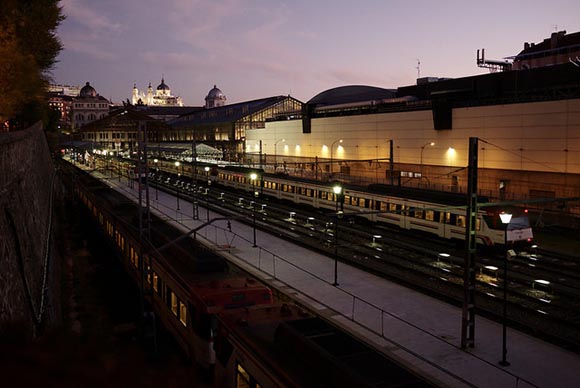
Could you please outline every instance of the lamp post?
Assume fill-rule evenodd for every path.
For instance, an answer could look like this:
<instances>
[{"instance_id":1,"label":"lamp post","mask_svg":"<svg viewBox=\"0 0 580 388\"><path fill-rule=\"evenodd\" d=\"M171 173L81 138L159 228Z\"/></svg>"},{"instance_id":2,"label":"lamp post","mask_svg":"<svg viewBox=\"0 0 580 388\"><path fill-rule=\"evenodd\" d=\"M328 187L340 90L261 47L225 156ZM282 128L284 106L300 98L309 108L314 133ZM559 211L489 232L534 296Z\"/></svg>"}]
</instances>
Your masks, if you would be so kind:
<instances>
[{"instance_id":1,"label":"lamp post","mask_svg":"<svg viewBox=\"0 0 580 388\"><path fill-rule=\"evenodd\" d=\"M333 173L333 149L335 144L338 143L342 143L343 141L343 139L337 139L332 143L330 149L331 147L330 168L330 173L331 177Z\"/></svg>"},{"instance_id":2,"label":"lamp post","mask_svg":"<svg viewBox=\"0 0 580 388\"><path fill-rule=\"evenodd\" d=\"M429 142L427 143L426 143L421 146L420 157L420 172L422 178L423 172L423 153L426 146L434 146L435 144L435 142Z\"/></svg>"},{"instance_id":3,"label":"lamp post","mask_svg":"<svg viewBox=\"0 0 580 388\"><path fill-rule=\"evenodd\" d=\"M274 145L274 149L275 167L275 171L277 167L277 144L280 142L285 142L285 139L283 138L276 141L275 141Z\"/></svg>"},{"instance_id":4,"label":"lamp post","mask_svg":"<svg viewBox=\"0 0 580 388\"><path fill-rule=\"evenodd\" d=\"M339 208L338 209L339 202L339 198L342 192L343 187L339 184L335 184L333 187L333 191L335 195L336 212L335 225L335 229L334 233L335 237L334 252L334 279L333 286L339 286L337 275L338 257L338 230Z\"/></svg>"},{"instance_id":5,"label":"lamp post","mask_svg":"<svg viewBox=\"0 0 580 388\"><path fill-rule=\"evenodd\" d=\"M175 186L176 190L177 210L180 210L179 201L179 189L178 184L181 175L179 171L180 162L176 160L175 164L178 177L178 178Z\"/></svg>"},{"instance_id":6,"label":"lamp post","mask_svg":"<svg viewBox=\"0 0 580 388\"><path fill-rule=\"evenodd\" d=\"M154 161L156 168L156 178L158 181L159 177L157 176L159 172L158 165L158 161L160 161L156 158L155 157ZM155 186L156 190L156 194L155 199L158 200L158 183L156 183Z\"/></svg>"},{"instance_id":7,"label":"lamp post","mask_svg":"<svg viewBox=\"0 0 580 388\"><path fill-rule=\"evenodd\" d=\"M512 218L512 214L503 212L500 215L501 222L504 224L504 237L505 251L504 264L503 287L503 308L502 331L502 358L499 362L500 365L505 366L509 366L510 364L506 358L507 354L506 337L507 332L506 328L507 312L507 296L508 268L508 253L509 255L508 246L508 234L507 236L508 226Z\"/></svg>"},{"instance_id":8,"label":"lamp post","mask_svg":"<svg viewBox=\"0 0 580 388\"><path fill-rule=\"evenodd\" d=\"M257 247L256 240L256 221L255 208L255 204L252 200L252 208L253 228L253 247ZM251 178L254 194L254 196L257 197L258 193L255 189L255 185L257 177L258 177L256 173L251 173L250 176L250 180Z\"/></svg>"}]
</instances>

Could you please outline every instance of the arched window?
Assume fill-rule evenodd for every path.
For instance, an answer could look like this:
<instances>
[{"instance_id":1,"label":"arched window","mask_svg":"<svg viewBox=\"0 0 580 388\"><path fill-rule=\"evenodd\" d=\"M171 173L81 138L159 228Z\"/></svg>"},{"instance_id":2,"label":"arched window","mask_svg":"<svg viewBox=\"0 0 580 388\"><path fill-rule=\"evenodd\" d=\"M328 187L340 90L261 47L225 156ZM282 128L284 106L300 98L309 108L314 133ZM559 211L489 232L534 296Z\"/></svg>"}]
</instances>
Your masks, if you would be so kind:
<instances>
[{"instance_id":1,"label":"arched window","mask_svg":"<svg viewBox=\"0 0 580 388\"><path fill-rule=\"evenodd\" d=\"M88 115L88 120L92 121L95 120L96 120L96 115L92 113Z\"/></svg>"}]
</instances>

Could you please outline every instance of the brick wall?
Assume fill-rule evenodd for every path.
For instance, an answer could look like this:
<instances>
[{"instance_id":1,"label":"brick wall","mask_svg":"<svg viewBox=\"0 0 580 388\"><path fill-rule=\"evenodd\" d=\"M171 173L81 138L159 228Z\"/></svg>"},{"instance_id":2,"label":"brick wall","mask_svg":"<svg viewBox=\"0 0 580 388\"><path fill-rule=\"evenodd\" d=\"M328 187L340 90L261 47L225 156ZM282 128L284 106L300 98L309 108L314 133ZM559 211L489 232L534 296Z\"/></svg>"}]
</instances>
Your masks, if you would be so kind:
<instances>
[{"instance_id":1,"label":"brick wall","mask_svg":"<svg viewBox=\"0 0 580 388\"><path fill-rule=\"evenodd\" d=\"M48 236L50 217L54 214L51 199L51 192L57 193L58 184L52 185L54 168L43 129L40 123L26 130L0 134L0 332L8 328L16 328L25 335L34 336L42 329L52 327L60 321L60 265L54 249L54 239ZM43 294L43 284L46 284L47 292ZM56 195L52 199L56 204Z\"/></svg>"}]
</instances>

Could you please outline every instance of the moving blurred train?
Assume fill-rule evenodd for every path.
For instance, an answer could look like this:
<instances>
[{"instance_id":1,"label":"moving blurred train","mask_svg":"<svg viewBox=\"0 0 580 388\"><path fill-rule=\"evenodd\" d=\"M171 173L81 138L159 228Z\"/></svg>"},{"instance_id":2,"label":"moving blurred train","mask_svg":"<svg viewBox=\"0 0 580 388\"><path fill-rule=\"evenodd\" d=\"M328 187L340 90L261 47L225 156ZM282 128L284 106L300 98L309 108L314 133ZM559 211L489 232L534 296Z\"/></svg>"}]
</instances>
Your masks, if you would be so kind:
<instances>
[{"instance_id":1,"label":"moving blurred train","mask_svg":"<svg viewBox=\"0 0 580 388\"><path fill-rule=\"evenodd\" d=\"M354 214L374 222L380 222L411 230L419 230L442 238L464 240L466 233L466 206L467 200L465 194L404 188L384 185L371 185L364 187L351 186L339 182L325 183L275 174L266 174L262 169L231 166L220 166L197 163L197 178L238 190L257 191L262 195L333 211L339 202L342 210L347 214ZM505 227L501 222L499 215L505 210L487 204L479 209L475 226L477 243L486 246L503 245L505 241ZM511 225L510 241L532 242L533 234L525 210L512 206L509 210L519 222ZM151 167L166 173L192 177L192 166L188 164L181 164L181 170L177 171L173 161L159 160ZM341 187L341 194L335 194L332 186L339 183ZM478 197L479 203L487 202L486 198ZM251 179L251 173L256 174L256 179Z\"/></svg>"}]
</instances>

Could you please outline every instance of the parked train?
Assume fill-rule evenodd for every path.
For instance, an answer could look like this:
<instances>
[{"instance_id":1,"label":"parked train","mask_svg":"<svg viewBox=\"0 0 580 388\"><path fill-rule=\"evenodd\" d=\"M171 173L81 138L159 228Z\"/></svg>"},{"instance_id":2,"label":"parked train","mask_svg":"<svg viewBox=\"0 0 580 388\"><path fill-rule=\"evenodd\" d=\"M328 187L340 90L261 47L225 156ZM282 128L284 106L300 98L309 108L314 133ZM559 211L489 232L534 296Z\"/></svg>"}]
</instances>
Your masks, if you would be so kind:
<instances>
[{"instance_id":1,"label":"parked train","mask_svg":"<svg viewBox=\"0 0 580 388\"><path fill-rule=\"evenodd\" d=\"M209 368L215 364L215 354L213 343L216 334L217 316L221 311L254 305L273 304L272 291L256 279L231 273L224 259L190 240L186 239L172 245L170 250L159 253L152 247L144 252L139 251L139 227L135 224L139 207L118 193L113 191L97 180L85 175L83 179L90 180L90 184L74 184L75 194L88 210L87 214L91 216L107 237L119 249L121 262L139 287L142 283L144 297L163 324L173 336L189 357L204 367ZM152 216L151 243L158 248L182 234L164 222Z\"/></svg>"},{"instance_id":2,"label":"parked train","mask_svg":"<svg viewBox=\"0 0 580 388\"><path fill-rule=\"evenodd\" d=\"M77 177L72 180L74 194L86 208L86 213L120 254L120 260L136 284L143 287L143 295L165 327L190 358L213 373L211 377L216 387L258 387L267 388L290 387L340 387L345 386L368 387L398 386L405 387L432 387L429 381L391 360L343 330L338 328L294 305L275 303L271 290L256 279L229 272L223 258L188 239L183 239L161 253L155 249L140 249L138 230L135 225L138 206L97 179L76 170ZM152 215L151 244L157 247L165 245L181 233ZM289 327L296 333L290 336Z\"/></svg>"},{"instance_id":3,"label":"parked train","mask_svg":"<svg viewBox=\"0 0 580 388\"><path fill-rule=\"evenodd\" d=\"M342 190L340 194L335 194L333 188L334 184L290 177L277 174L266 174L263 170L255 168L210 165L197 163L197 177L215 184L220 184L236 190L252 191L259 190L260 194L283 200L334 211L339 201L342 210L347 214L355 214L371 221L385 223L409 230L416 230L435 235L441 238L464 240L466 233L466 196L461 194L394 187L383 185L371 185L365 188L356 187L340 183ZM486 246L503 245L505 241L505 228L498 217L504 209L486 205L478 211L475 227L477 243ZM531 242L533 236L526 213L521 208L511 207L510 210L518 220L518 233L510 233L511 241ZM173 161L158 161L154 167L166 173L178 173ZM182 164L180 174L189 178L192 174L192 165ZM255 173L258 178L252 181L250 173ZM480 202L485 202L486 198L480 198Z\"/></svg>"}]
</instances>

